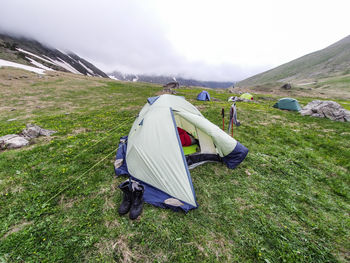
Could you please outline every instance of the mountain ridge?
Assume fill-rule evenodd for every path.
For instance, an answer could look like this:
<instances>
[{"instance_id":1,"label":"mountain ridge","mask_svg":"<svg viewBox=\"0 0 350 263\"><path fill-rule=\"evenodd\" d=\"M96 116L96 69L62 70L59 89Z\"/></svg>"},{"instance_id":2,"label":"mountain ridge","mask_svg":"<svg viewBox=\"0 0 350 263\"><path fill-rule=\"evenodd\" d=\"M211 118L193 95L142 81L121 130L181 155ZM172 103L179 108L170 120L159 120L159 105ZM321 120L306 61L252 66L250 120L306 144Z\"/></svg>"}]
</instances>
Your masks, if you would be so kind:
<instances>
[{"instance_id":1,"label":"mountain ridge","mask_svg":"<svg viewBox=\"0 0 350 263\"><path fill-rule=\"evenodd\" d=\"M21 64L28 65L47 70L54 70L90 76L109 78L108 75L86 60L71 51L65 52L60 50L43 44L35 39L19 36L13 36L4 33L0 33L0 58L9 61L16 62Z\"/></svg>"},{"instance_id":2,"label":"mountain ridge","mask_svg":"<svg viewBox=\"0 0 350 263\"><path fill-rule=\"evenodd\" d=\"M350 35L325 48L308 54L269 70L253 76L238 82L238 85L243 87L257 85L257 84L261 85L275 82L285 82L296 83L307 80L315 80L328 77L340 75L345 75L350 73Z\"/></svg>"},{"instance_id":3,"label":"mountain ridge","mask_svg":"<svg viewBox=\"0 0 350 263\"><path fill-rule=\"evenodd\" d=\"M134 74L125 74L118 71L114 71L108 74L110 78L113 78L118 80L127 81L132 81L152 83L160 84L164 85L165 84L173 81L177 81L181 86L197 86L207 88L228 88L233 86L235 82L213 81L205 81L193 79L189 79L177 76L176 77L160 75L156 75Z\"/></svg>"}]
</instances>

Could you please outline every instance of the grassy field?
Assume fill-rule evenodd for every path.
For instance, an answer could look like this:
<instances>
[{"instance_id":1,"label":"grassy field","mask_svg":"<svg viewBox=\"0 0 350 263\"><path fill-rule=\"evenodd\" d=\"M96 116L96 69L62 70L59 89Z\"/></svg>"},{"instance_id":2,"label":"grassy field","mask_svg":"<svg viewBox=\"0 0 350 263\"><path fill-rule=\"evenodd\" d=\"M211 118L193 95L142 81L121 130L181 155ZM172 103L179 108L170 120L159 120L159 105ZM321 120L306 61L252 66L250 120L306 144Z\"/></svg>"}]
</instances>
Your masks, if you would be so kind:
<instances>
[{"instance_id":1,"label":"grassy field","mask_svg":"<svg viewBox=\"0 0 350 263\"><path fill-rule=\"evenodd\" d=\"M316 97L325 100L330 99L328 98L339 100L345 99L346 100L350 100L350 74L343 75L339 75L315 79L306 79L295 81L291 81L292 89L290 90L285 90L280 87L288 81L283 82L279 81L270 82L262 84L256 83L240 88L242 92L263 93L278 96L301 97L315 98Z\"/></svg>"},{"instance_id":2,"label":"grassy field","mask_svg":"<svg viewBox=\"0 0 350 263\"><path fill-rule=\"evenodd\" d=\"M139 83L127 83L54 72L40 77L35 74L18 70L1 68L0 73L0 136L21 131L27 123L34 123L44 128L59 131L50 138L40 137L31 145L21 149L0 152L0 262L350 262L350 248L350 124L315 118L271 108L279 96L255 94L255 103L238 102L238 117L242 125L234 130L234 137L251 150L246 159L236 170L230 170L218 163L209 163L190 170L199 208L186 214L158 208L145 204L142 216L137 221L130 221L127 216L119 217L117 210L123 196L116 186L126 178L114 178L113 162L120 136L127 135L135 117L146 101L147 97L159 94L161 86ZM228 113L230 105L226 99L232 95L223 91L210 91L211 96L220 101L200 102L194 100L199 89L181 89L177 92L199 108L205 117L221 127L220 111L223 106ZM311 97L297 97L302 106L311 101ZM341 105L350 110L350 100L337 100Z\"/></svg>"}]
</instances>

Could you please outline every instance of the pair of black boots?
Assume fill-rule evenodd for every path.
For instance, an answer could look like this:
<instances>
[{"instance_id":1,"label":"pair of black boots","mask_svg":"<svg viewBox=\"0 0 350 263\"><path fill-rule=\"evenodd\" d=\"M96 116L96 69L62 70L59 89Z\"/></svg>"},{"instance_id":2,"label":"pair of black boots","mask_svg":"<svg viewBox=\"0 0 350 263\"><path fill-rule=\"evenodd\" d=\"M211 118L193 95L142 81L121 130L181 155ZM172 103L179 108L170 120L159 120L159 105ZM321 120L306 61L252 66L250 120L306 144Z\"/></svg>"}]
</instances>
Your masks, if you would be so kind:
<instances>
[{"instance_id":1,"label":"pair of black boots","mask_svg":"<svg viewBox=\"0 0 350 263\"><path fill-rule=\"evenodd\" d=\"M127 214L129 211L129 218L133 220L137 218L142 212L144 200L143 201L144 186L134 181L130 182L129 179L118 186L120 188L123 193L123 200L117 212L121 215Z\"/></svg>"}]
</instances>

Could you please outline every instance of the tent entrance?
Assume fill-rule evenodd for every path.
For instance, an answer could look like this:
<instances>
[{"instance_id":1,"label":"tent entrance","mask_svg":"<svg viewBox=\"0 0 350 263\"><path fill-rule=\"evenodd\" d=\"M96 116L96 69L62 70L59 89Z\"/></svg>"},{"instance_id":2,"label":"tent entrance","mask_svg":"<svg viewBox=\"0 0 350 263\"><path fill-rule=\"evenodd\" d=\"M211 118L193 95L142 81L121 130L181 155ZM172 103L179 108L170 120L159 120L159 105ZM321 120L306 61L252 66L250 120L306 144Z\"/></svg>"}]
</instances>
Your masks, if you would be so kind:
<instances>
[{"instance_id":1,"label":"tent entrance","mask_svg":"<svg viewBox=\"0 0 350 263\"><path fill-rule=\"evenodd\" d=\"M204 163L213 161L216 162L222 162L221 158L218 154L214 144L210 136L197 127L189 121L185 119L179 115L174 111L174 115L176 126L184 130L192 136L198 141L198 147L196 144L186 147L182 147L186 160L189 169L196 167Z\"/></svg>"},{"instance_id":2,"label":"tent entrance","mask_svg":"<svg viewBox=\"0 0 350 263\"><path fill-rule=\"evenodd\" d=\"M176 126L184 130L190 134L196 139L199 141L199 149L198 153L205 154L217 154L217 152L214 144L210 136L194 125L190 122L179 115L175 112L174 111L175 123L176 121Z\"/></svg>"}]
</instances>

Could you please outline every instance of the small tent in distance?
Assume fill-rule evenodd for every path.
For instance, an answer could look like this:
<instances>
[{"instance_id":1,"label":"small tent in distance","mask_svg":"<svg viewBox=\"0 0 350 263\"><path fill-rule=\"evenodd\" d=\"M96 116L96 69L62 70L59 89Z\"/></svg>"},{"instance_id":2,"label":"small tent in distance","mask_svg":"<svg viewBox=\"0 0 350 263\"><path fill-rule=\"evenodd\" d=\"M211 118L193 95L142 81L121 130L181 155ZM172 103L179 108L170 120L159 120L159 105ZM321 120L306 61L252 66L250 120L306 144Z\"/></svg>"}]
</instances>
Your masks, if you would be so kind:
<instances>
[{"instance_id":1,"label":"small tent in distance","mask_svg":"<svg viewBox=\"0 0 350 263\"><path fill-rule=\"evenodd\" d=\"M248 100L253 100L253 96L249 93L243 93L240 97L241 99Z\"/></svg>"},{"instance_id":2,"label":"small tent in distance","mask_svg":"<svg viewBox=\"0 0 350 263\"><path fill-rule=\"evenodd\" d=\"M301 109L301 107L296 99L292 98L281 98L278 102L273 105L274 108L282 109L286 110L295 111L300 111Z\"/></svg>"},{"instance_id":3,"label":"small tent in distance","mask_svg":"<svg viewBox=\"0 0 350 263\"><path fill-rule=\"evenodd\" d=\"M207 91L204 91L200 92L197 96L197 100L202 101L210 101L210 96L208 92Z\"/></svg>"}]
</instances>

